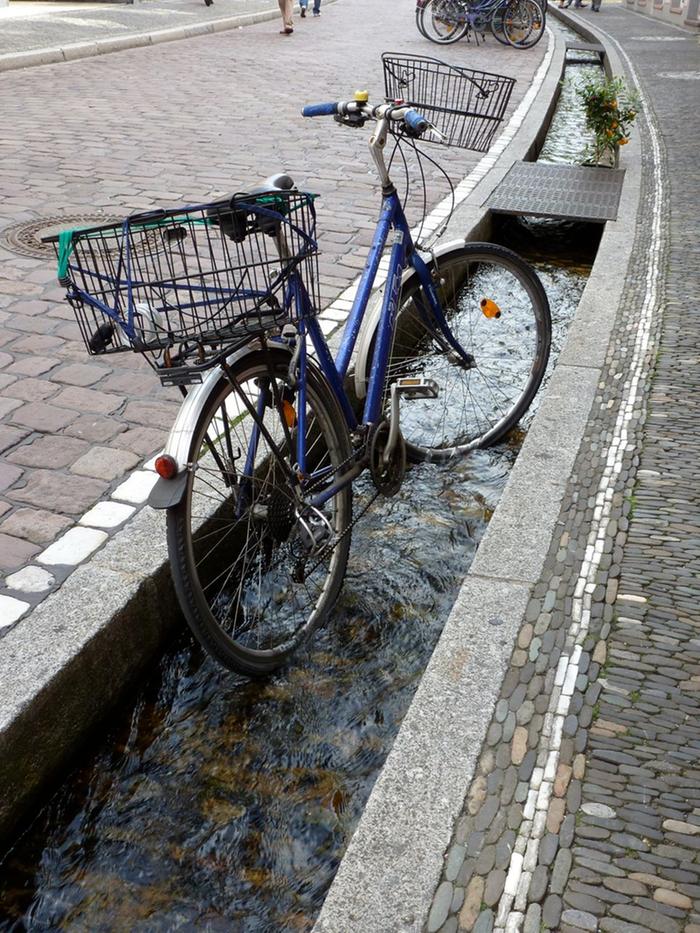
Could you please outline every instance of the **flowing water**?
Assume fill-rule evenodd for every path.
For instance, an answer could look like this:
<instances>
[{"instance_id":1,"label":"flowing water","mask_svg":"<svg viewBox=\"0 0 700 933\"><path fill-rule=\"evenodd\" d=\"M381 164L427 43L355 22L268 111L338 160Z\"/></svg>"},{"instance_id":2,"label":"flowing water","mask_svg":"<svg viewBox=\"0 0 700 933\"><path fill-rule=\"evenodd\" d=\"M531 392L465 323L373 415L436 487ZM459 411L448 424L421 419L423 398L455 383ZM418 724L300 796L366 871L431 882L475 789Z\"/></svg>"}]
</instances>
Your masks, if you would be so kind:
<instances>
[{"instance_id":1,"label":"flowing water","mask_svg":"<svg viewBox=\"0 0 700 933\"><path fill-rule=\"evenodd\" d=\"M350 567L339 605L330 624L287 670L265 682L247 683L217 668L184 635L163 658L131 708L123 712L99 748L86 757L4 861L0 886L0 929L171 930L183 927L228 931L303 930L310 927L412 697L504 485L521 440L521 433L499 448L475 453L447 467L423 466L412 469L397 497L378 501L354 530ZM538 264L555 318L555 355L585 283L585 267L568 268L562 259ZM369 487L360 485L358 507Z\"/></svg>"},{"instance_id":2,"label":"flowing water","mask_svg":"<svg viewBox=\"0 0 700 933\"><path fill-rule=\"evenodd\" d=\"M355 528L348 575L334 618L287 670L264 682L246 682L216 667L183 633L161 660L133 702L114 717L111 731L87 754L7 856L0 869L0 930L162 930L289 931L310 929L409 704L503 488L522 439L522 431L498 448L473 454L446 467L424 466L412 469L397 497L378 501ZM570 225L507 221L498 236L534 262L549 296L554 322L553 359L557 354L590 269L598 237ZM370 488L359 484L357 509Z\"/></svg>"}]
</instances>

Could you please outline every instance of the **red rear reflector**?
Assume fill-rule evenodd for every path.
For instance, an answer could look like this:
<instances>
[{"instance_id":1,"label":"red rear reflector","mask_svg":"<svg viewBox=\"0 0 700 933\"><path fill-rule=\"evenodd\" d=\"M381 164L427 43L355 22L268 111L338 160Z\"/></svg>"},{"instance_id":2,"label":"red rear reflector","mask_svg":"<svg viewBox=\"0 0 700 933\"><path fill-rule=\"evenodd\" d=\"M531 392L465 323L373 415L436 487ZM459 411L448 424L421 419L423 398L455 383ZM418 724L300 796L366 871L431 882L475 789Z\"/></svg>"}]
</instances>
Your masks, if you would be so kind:
<instances>
[{"instance_id":1,"label":"red rear reflector","mask_svg":"<svg viewBox=\"0 0 700 933\"><path fill-rule=\"evenodd\" d=\"M166 455L162 455L155 459L155 470L161 478L168 479L174 478L178 471L178 466L176 461L172 456Z\"/></svg>"}]
</instances>

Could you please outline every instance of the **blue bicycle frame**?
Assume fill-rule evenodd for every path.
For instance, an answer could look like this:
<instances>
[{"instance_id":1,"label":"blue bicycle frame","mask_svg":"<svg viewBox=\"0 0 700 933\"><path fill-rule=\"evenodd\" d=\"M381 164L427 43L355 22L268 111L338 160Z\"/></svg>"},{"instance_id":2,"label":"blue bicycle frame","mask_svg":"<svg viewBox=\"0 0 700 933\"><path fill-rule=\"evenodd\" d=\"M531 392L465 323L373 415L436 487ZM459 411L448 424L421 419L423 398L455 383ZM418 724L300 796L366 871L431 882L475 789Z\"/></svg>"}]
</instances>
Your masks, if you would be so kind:
<instances>
[{"instance_id":1,"label":"blue bicycle frame","mask_svg":"<svg viewBox=\"0 0 700 933\"><path fill-rule=\"evenodd\" d=\"M292 273L286 297L298 326L297 358L299 367L295 469L300 476L307 476L306 437L306 383L308 368L307 337L314 348L320 369L335 395L350 433L358 428L358 420L343 387L385 247L393 234L386 285L372 357L365 403L360 423L366 425L376 423L381 417L384 392L403 275L406 268L412 265L419 279L429 307L418 306L418 311L432 327L435 337L461 357L467 367L473 365L473 359L462 348L450 331L427 265L416 251L400 199L391 183L385 185L381 210L370 250L344 330L340 348L334 361L322 332L308 294L298 273ZM312 506L319 507L360 474L368 462L359 456L354 465L310 501ZM331 466L310 476L312 487L334 471ZM334 112L332 104L306 108L319 114ZM255 462L255 448L248 451L247 463ZM253 432L249 445L257 445L258 432Z\"/></svg>"},{"instance_id":2,"label":"blue bicycle frame","mask_svg":"<svg viewBox=\"0 0 700 933\"><path fill-rule=\"evenodd\" d=\"M344 331L335 362L324 337L306 291L297 274L292 277L292 292L299 323L299 369L297 417L297 468L302 475L306 474L306 377L308 362L306 338L310 339L317 356L321 371L329 383L342 411L349 431L357 429L358 421L343 386L386 244L393 230L393 239L382 309L372 358L366 398L361 423L368 424L376 422L381 415L384 390L403 273L409 264L416 270L431 307L420 312L431 317L445 341L469 364L471 359L453 337L445 318L427 266L416 251L399 196L393 189L384 195L381 211L368 257ZM319 507L361 472L366 464L358 464L312 499L311 505ZM311 475L312 484L316 484L324 475L322 471Z\"/></svg>"}]
</instances>

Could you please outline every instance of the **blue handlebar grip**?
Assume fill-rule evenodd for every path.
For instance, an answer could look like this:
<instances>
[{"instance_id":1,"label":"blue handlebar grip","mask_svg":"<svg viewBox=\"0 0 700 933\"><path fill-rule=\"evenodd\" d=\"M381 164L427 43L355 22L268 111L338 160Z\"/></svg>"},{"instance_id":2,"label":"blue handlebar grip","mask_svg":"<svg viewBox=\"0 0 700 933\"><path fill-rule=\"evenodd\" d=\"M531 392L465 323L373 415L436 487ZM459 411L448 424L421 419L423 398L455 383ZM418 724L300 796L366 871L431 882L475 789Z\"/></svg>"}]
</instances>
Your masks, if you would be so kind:
<instances>
[{"instance_id":1,"label":"blue handlebar grip","mask_svg":"<svg viewBox=\"0 0 700 933\"><path fill-rule=\"evenodd\" d=\"M338 110L338 104L334 102L335 103L324 103L308 105L303 108L302 113L302 117L311 117L335 115Z\"/></svg>"},{"instance_id":2,"label":"blue handlebar grip","mask_svg":"<svg viewBox=\"0 0 700 933\"><path fill-rule=\"evenodd\" d=\"M429 128L429 123L425 117L417 111L413 109L407 111L404 118L406 123L410 128L410 129L419 134L424 132Z\"/></svg>"}]
</instances>

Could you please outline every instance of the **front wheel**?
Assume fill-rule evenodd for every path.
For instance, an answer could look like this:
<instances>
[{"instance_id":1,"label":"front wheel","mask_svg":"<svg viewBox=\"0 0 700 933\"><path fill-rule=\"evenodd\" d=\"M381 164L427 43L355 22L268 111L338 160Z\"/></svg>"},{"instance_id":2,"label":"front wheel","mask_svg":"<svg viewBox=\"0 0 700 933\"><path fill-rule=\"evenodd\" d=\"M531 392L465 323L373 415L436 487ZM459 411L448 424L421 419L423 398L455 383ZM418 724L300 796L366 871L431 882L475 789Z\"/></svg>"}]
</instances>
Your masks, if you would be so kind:
<instances>
[{"instance_id":1,"label":"front wheel","mask_svg":"<svg viewBox=\"0 0 700 933\"><path fill-rule=\"evenodd\" d=\"M176 592L189 625L206 650L226 667L247 675L263 675L282 665L294 651L323 621L335 602L344 576L350 543L352 496L350 485L338 490L319 507L309 505L311 498L330 486L353 452L344 419L327 383L310 368L306 388L306 475L297 467L298 396L289 379L289 356L282 352L259 351L242 358L232 370L232 382L223 377L212 393L193 432L186 490L181 502L167 511L168 547Z\"/></svg>"},{"instance_id":2,"label":"front wheel","mask_svg":"<svg viewBox=\"0 0 700 933\"><path fill-rule=\"evenodd\" d=\"M487 243L468 243L432 260L426 267L436 291L452 344L435 317L417 272L404 283L397 312L393 346L389 357L385 403L388 411L391 383L403 378L430 380L438 386L436 398L407 398L401 401L400 424L411 460L443 461L475 448L491 446L504 438L528 409L542 381L548 360L551 338L551 320L547 296L534 270L511 250Z\"/></svg>"}]
</instances>

